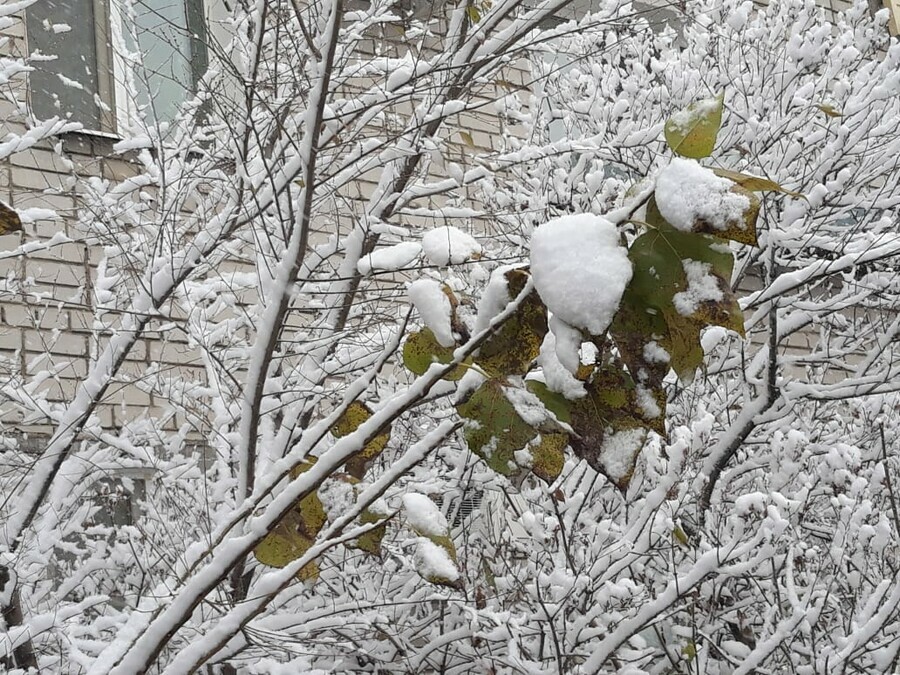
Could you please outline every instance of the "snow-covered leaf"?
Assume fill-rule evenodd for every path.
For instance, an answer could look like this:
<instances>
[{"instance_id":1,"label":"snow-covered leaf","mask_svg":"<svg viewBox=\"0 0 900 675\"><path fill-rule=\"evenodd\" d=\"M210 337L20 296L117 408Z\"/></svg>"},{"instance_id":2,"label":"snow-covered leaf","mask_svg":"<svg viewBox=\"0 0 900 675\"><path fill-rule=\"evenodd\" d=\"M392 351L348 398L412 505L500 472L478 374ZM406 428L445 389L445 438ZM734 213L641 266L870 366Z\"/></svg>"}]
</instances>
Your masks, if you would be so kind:
<instances>
[{"instance_id":1,"label":"snow-covered leaf","mask_svg":"<svg viewBox=\"0 0 900 675\"><path fill-rule=\"evenodd\" d=\"M785 189L780 184L765 178L750 175L726 169L717 168L713 170L715 174L721 177L729 179L744 189L751 191L772 191L782 193L792 197L806 199L801 193Z\"/></svg>"},{"instance_id":2,"label":"snow-covered leaf","mask_svg":"<svg viewBox=\"0 0 900 675\"><path fill-rule=\"evenodd\" d=\"M713 98L703 99L672 115L667 121L664 128L665 139L670 148L679 155L696 159L707 157L712 154L721 125L724 99L724 92Z\"/></svg>"},{"instance_id":3,"label":"snow-covered leaf","mask_svg":"<svg viewBox=\"0 0 900 675\"><path fill-rule=\"evenodd\" d=\"M669 226L680 231L709 234L718 238L753 245L757 242L756 223L760 207L760 201L753 193L691 160L676 158L659 173L655 193L647 208L647 221L652 225L659 227Z\"/></svg>"},{"instance_id":4,"label":"snow-covered leaf","mask_svg":"<svg viewBox=\"0 0 900 675\"><path fill-rule=\"evenodd\" d=\"M482 344L476 357L476 362L486 373L499 377L521 376L525 374L540 352L541 344L547 332L547 310L536 291L532 290L521 303L511 317L503 324ZM527 271L521 268L507 271L505 277L510 298L516 298L524 289L529 276Z\"/></svg>"}]
</instances>

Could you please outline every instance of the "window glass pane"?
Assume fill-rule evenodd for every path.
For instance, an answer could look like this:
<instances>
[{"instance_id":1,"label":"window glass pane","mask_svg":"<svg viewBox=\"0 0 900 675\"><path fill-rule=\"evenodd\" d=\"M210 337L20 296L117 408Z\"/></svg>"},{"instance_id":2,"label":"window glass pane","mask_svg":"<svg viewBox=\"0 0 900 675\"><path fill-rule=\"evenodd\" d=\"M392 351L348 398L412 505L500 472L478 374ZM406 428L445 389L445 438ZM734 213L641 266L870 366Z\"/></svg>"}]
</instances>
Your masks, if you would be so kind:
<instances>
[{"instance_id":1,"label":"window glass pane","mask_svg":"<svg viewBox=\"0 0 900 675\"><path fill-rule=\"evenodd\" d=\"M41 0L28 7L26 15L29 50L57 56L56 60L34 63L36 70L30 74L30 82L33 111L38 118L69 115L89 129L100 130L100 112L95 99L99 91L94 9L93 0Z\"/></svg>"},{"instance_id":2,"label":"window glass pane","mask_svg":"<svg viewBox=\"0 0 900 675\"><path fill-rule=\"evenodd\" d=\"M136 78L140 89L139 104L145 105L152 100L152 116L159 120L171 120L175 115L179 106L192 92L194 88L191 54L192 41L188 28L188 20L185 0L138 0L134 5L135 32L143 62L143 68Z\"/></svg>"}]
</instances>

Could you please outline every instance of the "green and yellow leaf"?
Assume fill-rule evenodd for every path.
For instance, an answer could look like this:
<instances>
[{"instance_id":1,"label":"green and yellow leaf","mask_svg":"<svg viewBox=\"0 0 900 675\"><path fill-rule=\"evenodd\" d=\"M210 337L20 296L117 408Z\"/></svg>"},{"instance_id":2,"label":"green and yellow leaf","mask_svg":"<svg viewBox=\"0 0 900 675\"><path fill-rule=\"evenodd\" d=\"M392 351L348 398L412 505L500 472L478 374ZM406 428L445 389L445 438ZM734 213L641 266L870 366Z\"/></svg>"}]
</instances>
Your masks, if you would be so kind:
<instances>
[{"instance_id":1,"label":"green and yellow leaf","mask_svg":"<svg viewBox=\"0 0 900 675\"><path fill-rule=\"evenodd\" d=\"M674 114L665 122L664 133L666 142L673 151L682 156L697 159L710 156L714 148L718 132L721 126L724 98L724 92L715 97L698 101L690 105L685 109Z\"/></svg>"},{"instance_id":2,"label":"green and yellow leaf","mask_svg":"<svg viewBox=\"0 0 900 675\"><path fill-rule=\"evenodd\" d=\"M345 467L349 474L358 479L362 479L366 470L371 464L383 451L390 439L390 428L388 430L376 436L360 451L347 460ZM363 402L353 401L344 413L331 429L332 434L337 438L343 437L354 432L366 421L371 417L372 412Z\"/></svg>"},{"instance_id":3,"label":"green and yellow leaf","mask_svg":"<svg viewBox=\"0 0 900 675\"><path fill-rule=\"evenodd\" d=\"M314 491L298 502L254 549L254 555L260 563L271 567L282 568L306 553L313 544L319 532L326 522L326 515L322 503ZM319 570L318 565L313 561L304 566L296 575L302 581L318 579ZM315 462L314 458L301 464L291 472L291 479L295 478L310 468Z\"/></svg>"},{"instance_id":4,"label":"green and yellow leaf","mask_svg":"<svg viewBox=\"0 0 900 675\"><path fill-rule=\"evenodd\" d=\"M475 359L477 363L487 374L502 378L525 375L540 352L540 347L547 332L547 310L536 291L532 290L519 306L514 314L492 335L483 343ZM525 269L512 269L505 274L510 298L518 297L528 280L529 274Z\"/></svg>"},{"instance_id":5,"label":"green and yellow leaf","mask_svg":"<svg viewBox=\"0 0 900 675\"><path fill-rule=\"evenodd\" d=\"M410 334L403 348L402 357L404 365L414 374L423 375L434 362L446 364L453 360L453 349L441 346L430 329L424 328L423 330ZM466 366L458 366L444 377L450 381L456 381L464 375Z\"/></svg>"}]
</instances>

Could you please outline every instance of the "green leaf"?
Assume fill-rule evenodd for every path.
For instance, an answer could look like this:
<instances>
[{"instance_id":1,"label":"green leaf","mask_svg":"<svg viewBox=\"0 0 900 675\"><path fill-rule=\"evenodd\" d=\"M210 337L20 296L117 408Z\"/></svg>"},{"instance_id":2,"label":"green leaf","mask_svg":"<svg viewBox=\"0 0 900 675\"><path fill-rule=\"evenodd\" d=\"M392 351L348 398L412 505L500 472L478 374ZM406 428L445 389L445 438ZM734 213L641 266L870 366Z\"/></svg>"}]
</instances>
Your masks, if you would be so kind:
<instances>
[{"instance_id":1,"label":"green leaf","mask_svg":"<svg viewBox=\"0 0 900 675\"><path fill-rule=\"evenodd\" d=\"M358 479L362 479L366 470L385 448L390 439L390 427L388 430L376 436L359 452L353 455L345 464L346 471L352 476ZM349 405L347 409L331 429L331 433L337 438L343 437L357 430L359 426L369 419L373 413L363 402L355 401Z\"/></svg>"},{"instance_id":2,"label":"green leaf","mask_svg":"<svg viewBox=\"0 0 900 675\"><path fill-rule=\"evenodd\" d=\"M623 316L613 325L613 335L634 367L635 374L639 374L640 360L638 350L643 350L640 334L645 329L660 337L659 344L670 354L672 367L683 381L690 381L704 357L699 338L701 330L708 325L719 325L743 334L743 316L736 298L729 285L733 266L733 256L721 243L709 236L659 228L639 236L628 251L633 265L633 275L623 305L634 309L619 310ZM695 311L686 316L676 309L675 296L688 291L688 279L684 266L685 260L707 264L720 292L721 299L698 302ZM653 384L655 378L649 378L648 383Z\"/></svg>"},{"instance_id":3,"label":"green leaf","mask_svg":"<svg viewBox=\"0 0 900 675\"><path fill-rule=\"evenodd\" d=\"M505 394L503 386L497 380L488 380L481 385L467 400L456 407L461 416L474 422L466 427L464 434L469 449L484 460L495 471L505 476L510 476L522 473L524 469L515 461L515 452L522 449L537 435L538 431L523 420Z\"/></svg>"},{"instance_id":4,"label":"green leaf","mask_svg":"<svg viewBox=\"0 0 900 675\"><path fill-rule=\"evenodd\" d=\"M381 557L381 542L386 532L388 519L383 515L375 513L369 510L364 510L360 515L359 519L361 524L380 523L375 527L359 537L353 542L350 545L371 555Z\"/></svg>"},{"instance_id":5,"label":"green leaf","mask_svg":"<svg viewBox=\"0 0 900 675\"><path fill-rule=\"evenodd\" d=\"M302 517L296 510L291 510L257 546L254 550L254 555L260 563L269 567L282 568L303 555L312 545L314 540L301 533L305 529ZM311 562L298 571L297 577L302 581L317 579L319 574L318 564Z\"/></svg>"},{"instance_id":6,"label":"green leaf","mask_svg":"<svg viewBox=\"0 0 900 675\"><path fill-rule=\"evenodd\" d=\"M717 97L698 101L670 117L665 124L664 131L666 142L673 151L682 156L698 159L710 156L714 148L718 131L721 127L724 97L724 93L720 93Z\"/></svg>"},{"instance_id":7,"label":"green leaf","mask_svg":"<svg viewBox=\"0 0 900 675\"><path fill-rule=\"evenodd\" d=\"M520 376L527 373L532 363L538 356L542 342L547 332L547 310L536 291L532 290L519 306L515 312L501 327L482 344L475 359L477 364L489 375L500 377ZM529 274L525 269L513 269L505 273L510 298L518 297L528 280Z\"/></svg>"},{"instance_id":8,"label":"green leaf","mask_svg":"<svg viewBox=\"0 0 900 675\"><path fill-rule=\"evenodd\" d=\"M403 347L402 357L404 364L410 371L418 375L423 375L434 362L446 364L453 360L453 349L441 346L430 329L426 328L410 335ZM443 378L452 381L458 380L465 374L465 366L458 366Z\"/></svg>"},{"instance_id":9,"label":"green leaf","mask_svg":"<svg viewBox=\"0 0 900 675\"><path fill-rule=\"evenodd\" d=\"M661 357L660 350L668 330L664 316L658 308L648 305L630 285L624 293L620 306L610 327L610 334L615 342L622 359L634 379L652 391L655 399L662 402L661 409L665 411L665 393L660 394L662 382L670 368L669 359Z\"/></svg>"},{"instance_id":10,"label":"green leaf","mask_svg":"<svg viewBox=\"0 0 900 675\"><path fill-rule=\"evenodd\" d=\"M565 463L565 450L569 445L569 435L565 433L547 433L541 435L539 442L528 446L532 459L531 470L533 474L548 484L552 484L560 475Z\"/></svg>"},{"instance_id":11,"label":"green leaf","mask_svg":"<svg viewBox=\"0 0 900 675\"><path fill-rule=\"evenodd\" d=\"M526 388L538 397L547 409L554 414L559 421L568 424L571 420L571 408L572 402L559 393L551 391L545 383L535 380L528 380L526 383Z\"/></svg>"}]
</instances>

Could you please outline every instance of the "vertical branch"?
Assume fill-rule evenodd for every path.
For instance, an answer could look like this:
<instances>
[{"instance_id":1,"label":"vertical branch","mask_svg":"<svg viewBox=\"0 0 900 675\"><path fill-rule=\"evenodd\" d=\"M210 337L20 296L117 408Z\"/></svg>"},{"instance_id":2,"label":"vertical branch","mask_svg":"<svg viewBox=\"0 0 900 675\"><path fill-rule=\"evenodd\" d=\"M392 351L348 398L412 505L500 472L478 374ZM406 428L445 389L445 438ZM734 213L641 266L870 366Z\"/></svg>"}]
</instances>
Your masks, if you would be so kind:
<instances>
[{"instance_id":1,"label":"vertical branch","mask_svg":"<svg viewBox=\"0 0 900 675\"><path fill-rule=\"evenodd\" d=\"M301 143L303 153L302 186L302 207L276 274L275 296L266 306L251 354L240 423L238 500L245 499L252 491L255 480L256 453L262 401L266 379L272 356L278 344L280 329L290 302L291 292L307 250L316 182L315 177L321 129L327 101L343 11L343 0L334 0L328 21L324 58L319 64L318 79L311 94L305 123L306 133Z\"/></svg>"}]
</instances>

